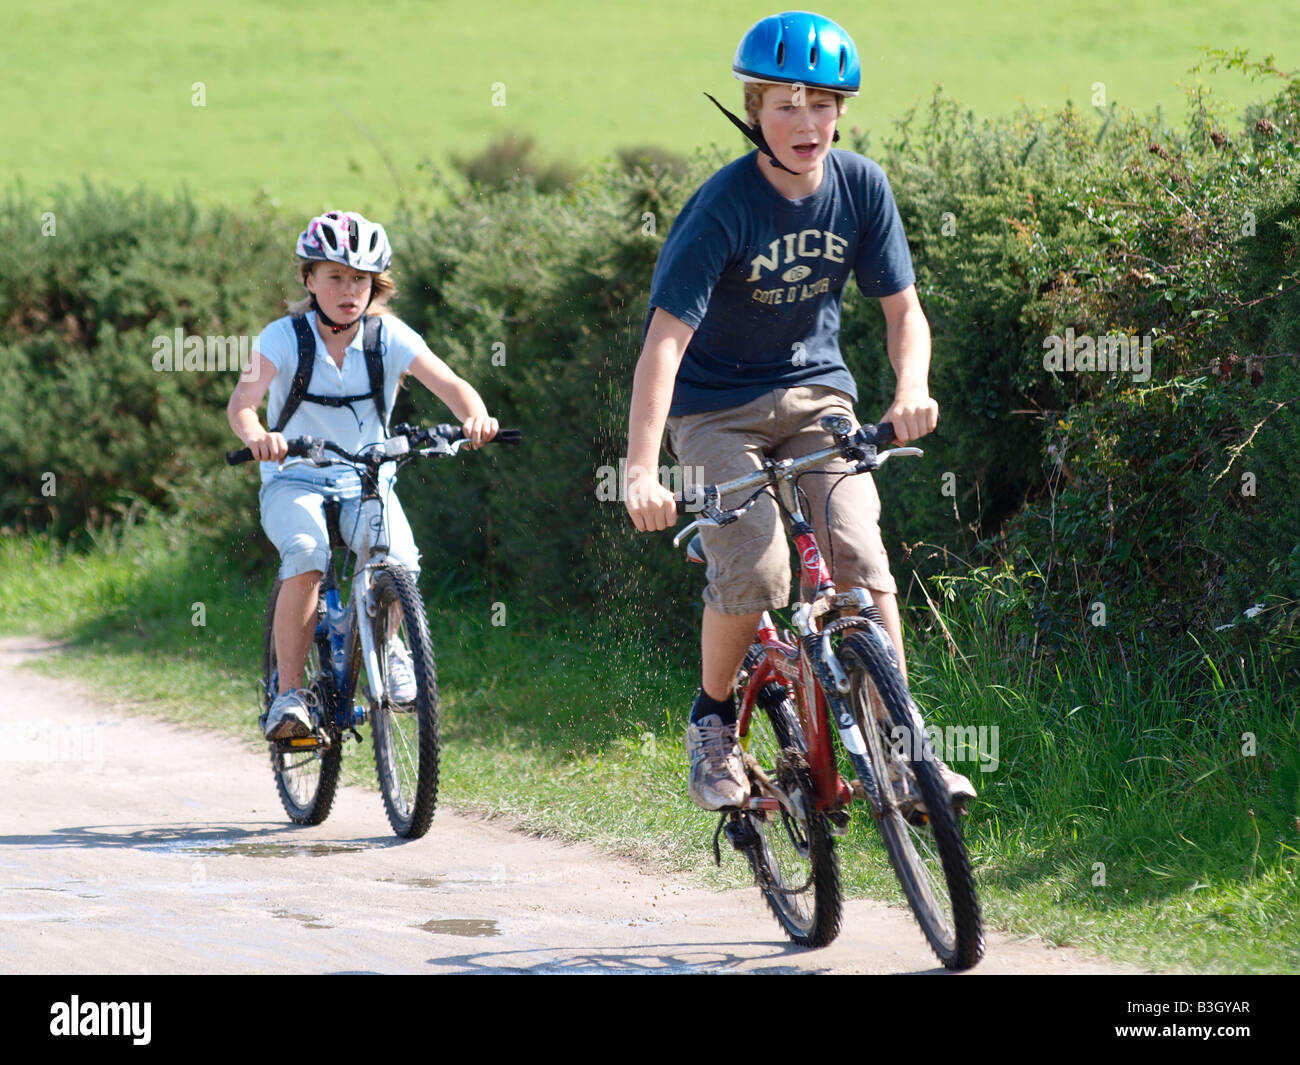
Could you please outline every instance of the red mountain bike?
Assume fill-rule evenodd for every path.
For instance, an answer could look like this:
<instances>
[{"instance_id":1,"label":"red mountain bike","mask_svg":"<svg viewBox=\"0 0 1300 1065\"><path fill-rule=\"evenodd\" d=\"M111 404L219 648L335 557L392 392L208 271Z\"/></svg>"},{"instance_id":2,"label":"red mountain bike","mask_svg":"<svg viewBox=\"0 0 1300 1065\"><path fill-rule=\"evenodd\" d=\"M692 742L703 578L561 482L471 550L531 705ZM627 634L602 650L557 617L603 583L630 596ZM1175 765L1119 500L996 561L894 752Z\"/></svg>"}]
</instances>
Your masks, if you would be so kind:
<instances>
[{"instance_id":1,"label":"red mountain bike","mask_svg":"<svg viewBox=\"0 0 1300 1065\"><path fill-rule=\"evenodd\" d=\"M865 588L836 591L811 526L799 508L798 478L842 458L853 465L844 476L872 472L893 456L923 454L911 447L876 452L894 438L888 423L856 429L844 416L827 416L820 423L835 439L834 445L798 459L765 460L761 471L700 490L702 516L675 536L676 546L697 526L724 526L737 520L769 489L785 514L800 557L801 600L791 615L796 633L779 633L766 611L737 682L738 733L752 790L745 806L723 810L714 839L714 859L721 864L720 834L746 856L769 906L793 942L822 947L837 936L841 917L841 890L834 838L846 834L853 800L867 802L904 893L929 943L947 969L970 968L982 957L984 944L980 911L959 821L882 618ZM837 734L856 780L841 777L831 735ZM720 507L722 496L753 491L735 510ZM688 545L688 558L704 562L699 535Z\"/></svg>"}]
</instances>

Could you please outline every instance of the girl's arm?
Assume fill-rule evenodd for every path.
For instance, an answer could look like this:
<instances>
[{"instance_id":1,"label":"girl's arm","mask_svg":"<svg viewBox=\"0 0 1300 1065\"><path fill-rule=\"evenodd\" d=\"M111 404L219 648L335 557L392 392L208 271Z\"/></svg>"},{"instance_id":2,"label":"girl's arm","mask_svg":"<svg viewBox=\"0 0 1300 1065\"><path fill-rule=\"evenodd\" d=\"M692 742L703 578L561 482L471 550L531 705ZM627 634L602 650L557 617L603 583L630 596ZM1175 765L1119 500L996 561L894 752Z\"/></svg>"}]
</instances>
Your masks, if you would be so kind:
<instances>
[{"instance_id":1,"label":"girl's arm","mask_svg":"<svg viewBox=\"0 0 1300 1065\"><path fill-rule=\"evenodd\" d=\"M261 422L258 411L277 372L275 365L259 352L253 351L250 369L243 372L227 407L228 421L236 436L248 446L258 461L280 461L287 456L287 443L280 433L268 432Z\"/></svg>"},{"instance_id":2,"label":"girl's arm","mask_svg":"<svg viewBox=\"0 0 1300 1065\"><path fill-rule=\"evenodd\" d=\"M499 427L496 419L489 416L483 401L474 388L456 374L438 357L426 349L414 358L407 370L440 400L448 406L459 420L472 448L477 448L495 437Z\"/></svg>"}]
</instances>

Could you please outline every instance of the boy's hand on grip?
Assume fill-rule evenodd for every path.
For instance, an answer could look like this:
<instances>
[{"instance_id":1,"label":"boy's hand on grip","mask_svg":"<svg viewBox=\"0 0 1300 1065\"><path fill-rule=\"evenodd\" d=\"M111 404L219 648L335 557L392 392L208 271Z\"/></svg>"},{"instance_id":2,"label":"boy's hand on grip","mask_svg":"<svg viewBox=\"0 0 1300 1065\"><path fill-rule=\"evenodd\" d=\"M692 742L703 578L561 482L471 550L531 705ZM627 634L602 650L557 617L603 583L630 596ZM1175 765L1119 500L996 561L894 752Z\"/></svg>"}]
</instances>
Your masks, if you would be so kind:
<instances>
[{"instance_id":1,"label":"boy's hand on grip","mask_svg":"<svg viewBox=\"0 0 1300 1065\"><path fill-rule=\"evenodd\" d=\"M677 521L676 503L673 493L660 484L655 473L642 467L628 466L624 487L625 506L637 530L645 532L663 531L672 527Z\"/></svg>"},{"instance_id":2,"label":"boy's hand on grip","mask_svg":"<svg viewBox=\"0 0 1300 1065\"><path fill-rule=\"evenodd\" d=\"M938 404L925 390L897 393L890 407L877 421L892 423L894 438L899 444L905 444L928 434L937 427L939 412Z\"/></svg>"}]
</instances>

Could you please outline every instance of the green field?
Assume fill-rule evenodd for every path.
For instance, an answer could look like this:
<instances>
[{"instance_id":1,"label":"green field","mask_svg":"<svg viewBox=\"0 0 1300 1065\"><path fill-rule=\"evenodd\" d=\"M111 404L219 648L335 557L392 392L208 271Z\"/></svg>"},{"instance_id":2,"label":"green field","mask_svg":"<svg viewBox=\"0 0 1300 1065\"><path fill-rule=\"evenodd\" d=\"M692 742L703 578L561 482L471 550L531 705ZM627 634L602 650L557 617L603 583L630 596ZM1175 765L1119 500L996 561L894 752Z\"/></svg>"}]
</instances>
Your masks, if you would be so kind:
<instances>
[{"instance_id":1,"label":"green field","mask_svg":"<svg viewBox=\"0 0 1300 1065\"><path fill-rule=\"evenodd\" d=\"M119 6L52 0L8 13L8 69L0 87L6 155L1 173L40 193L81 179L170 190L187 185L202 202L271 203L298 213L347 204L383 218L399 200L427 190L450 154L470 155L507 130L531 134L545 159L582 164L606 158L618 147L654 143L683 153L712 144L738 150L739 140L700 92L739 99L729 60L742 31L770 8L736 1L642 3L399 0L371 9L325 0L310 5L237 0L218 6L136 0ZM1300 6L1293 0L1250 8L1220 0L1031 3L1027 0L933 0L897 8L827 2L820 7L854 34L864 58L864 95L852 104L846 120L884 137L893 118L929 95L935 82L982 118L1065 103L1091 105L1096 83L1104 85L1105 101L1144 112L1158 105L1179 116L1185 107L1181 89L1204 47L1246 48L1258 59L1271 52L1284 70L1300 65ZM1226 102L1239 107L1259 94L1239 75L1219 75L1212 84Z\"/></svg>"}]
</instances>

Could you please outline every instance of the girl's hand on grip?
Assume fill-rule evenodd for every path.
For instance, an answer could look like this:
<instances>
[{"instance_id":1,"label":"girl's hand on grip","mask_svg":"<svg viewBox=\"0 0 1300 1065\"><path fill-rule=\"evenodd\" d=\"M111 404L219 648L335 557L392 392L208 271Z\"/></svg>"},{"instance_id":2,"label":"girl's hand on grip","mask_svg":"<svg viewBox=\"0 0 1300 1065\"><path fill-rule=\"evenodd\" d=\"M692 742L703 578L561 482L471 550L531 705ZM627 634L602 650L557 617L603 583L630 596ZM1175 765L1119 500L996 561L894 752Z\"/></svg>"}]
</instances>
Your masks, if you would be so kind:
<instances>
[{"instance_id":1,"label":"girl's hand on grip","mask_svg":"<svg viewBox=\"0 0 1300 1065\"><path fill-rule=\"evenodd\" d=\"M263 431L258 435L251 435L244 441L257 461L269 461L280 462L287 456L287 443L283 435L277 432L269 432Z\"/></svg>"}]
</instances>

